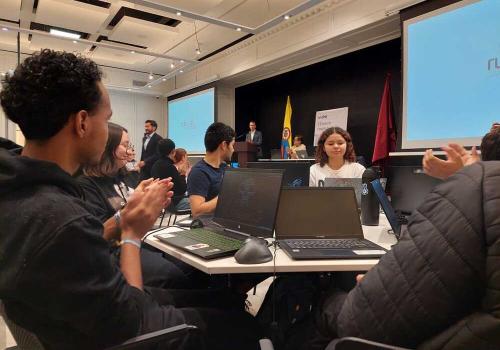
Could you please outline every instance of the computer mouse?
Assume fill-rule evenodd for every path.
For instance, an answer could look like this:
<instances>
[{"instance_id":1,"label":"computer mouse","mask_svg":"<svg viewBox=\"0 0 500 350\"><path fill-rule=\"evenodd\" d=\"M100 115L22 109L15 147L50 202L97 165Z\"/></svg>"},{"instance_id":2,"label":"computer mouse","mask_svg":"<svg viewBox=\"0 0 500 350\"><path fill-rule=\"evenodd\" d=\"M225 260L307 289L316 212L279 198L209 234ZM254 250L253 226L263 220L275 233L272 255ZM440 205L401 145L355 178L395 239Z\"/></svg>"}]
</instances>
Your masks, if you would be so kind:
<instances>
[{"instance_id":1,"label":"computer mouse","mask_svg":"<svg viewBox=\"0 0 500 350\"><path fill-rule=\"evenodd\" d=\"M236 253L234 257L237 262L241 264L258 264L268 262L272 260L273 256L271 252L267 246L266 240L253 238L246 241L246 242Z\"/></svg>"},{"instance_id":2,"label":"computer mouse","mask_svg":"<svg viewBox=\"0 0 500 350\"><path fill-rule=\"evenodd\" d=\"M203 228L204 226L203 222L199 219L193 219L190 225L190 229Z\"/></svg>"}]
</instances>

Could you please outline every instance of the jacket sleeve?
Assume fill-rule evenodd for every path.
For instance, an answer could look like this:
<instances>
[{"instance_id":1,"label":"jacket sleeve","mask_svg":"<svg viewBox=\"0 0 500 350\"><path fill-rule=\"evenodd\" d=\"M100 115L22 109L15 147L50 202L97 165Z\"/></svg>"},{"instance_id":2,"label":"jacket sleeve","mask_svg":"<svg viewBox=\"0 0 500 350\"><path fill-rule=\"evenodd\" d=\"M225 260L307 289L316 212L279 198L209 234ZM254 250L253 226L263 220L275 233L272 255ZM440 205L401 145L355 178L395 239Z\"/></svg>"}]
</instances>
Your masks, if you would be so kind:
<instances>
[{"instance_id":1,"label":"jacket sleeve","mask_svg":"<svg viewBox=\"0 0 500 350\"><path fill-rule=\"evenodd\" d=\"M320 315L320 328L331 337L355 336L400 346L415 347L426 339L442 331L469 313L478 306L485 279L484 265L485 261L484 229L482 207L482 165L473 165L452 176L449 180L438 186L427 196L424 203L411 216L408 227L400 240L344 299L334 298L325 302Z\"/></svg>"},{"instance_id":2,"label":"jacket sleeve","mask_svg":"<svg viewBox=\"0 0 500 350\"><path fill-rule=\"evenodd\" d=\"M118 267L111 261L108 245L102 237L102 224L92 216L84 216L65 223L56 230L48 242L37 249L19 274L17 289L21 295L21 299L31 303L30 307L36 309L52 318L53 322L58 320L66 325L65 329L72 329L81 334L86 335L101 347L118 343L138 334L141 316L140 297L143 293L128 285ZM39 271L51 271L46 274L40 274Z\"/></svg>"}]
</instances>

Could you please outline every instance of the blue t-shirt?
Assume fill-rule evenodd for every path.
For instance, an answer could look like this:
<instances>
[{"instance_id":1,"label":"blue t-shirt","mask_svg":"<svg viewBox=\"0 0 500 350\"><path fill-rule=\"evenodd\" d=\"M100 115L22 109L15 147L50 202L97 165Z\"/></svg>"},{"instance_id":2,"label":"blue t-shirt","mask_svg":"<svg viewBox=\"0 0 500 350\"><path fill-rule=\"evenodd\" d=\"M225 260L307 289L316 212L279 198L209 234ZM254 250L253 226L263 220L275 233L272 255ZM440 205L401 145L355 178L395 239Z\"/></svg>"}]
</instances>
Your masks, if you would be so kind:
<instances>
[{"instance_id":1,"label":"blue t-shirt","mask_svg":"<svg viewBox=\"0 0 500 350\"><path fill-rule=\"evenodd\" d=\"M220 189L223 176L225 171L226 166L225 162L220 164L219 168L215 168L213 167L203 160L201 160L193 166L188 176L187 189L188 195L198 195L204 197L206 202L218 196Z\"/></svg>"}]
</instances>

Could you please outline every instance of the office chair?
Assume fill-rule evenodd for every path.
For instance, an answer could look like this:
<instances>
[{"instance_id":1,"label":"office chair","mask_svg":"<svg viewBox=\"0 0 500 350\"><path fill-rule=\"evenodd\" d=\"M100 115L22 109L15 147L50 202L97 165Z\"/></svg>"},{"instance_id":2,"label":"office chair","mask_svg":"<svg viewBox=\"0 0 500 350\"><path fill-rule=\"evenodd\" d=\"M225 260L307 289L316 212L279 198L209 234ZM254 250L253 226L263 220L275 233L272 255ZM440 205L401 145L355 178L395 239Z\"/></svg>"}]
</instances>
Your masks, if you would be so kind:
<instances>
[{"instance_id":1,"label":"office chair","mask_svg":"<svg viewBox=\"0 0 500 350\"><path fill-rule=\"evenodd\" d=\"M197 327L192 325L182 324L175 326L138 336L130 339L121 344L105 349L108 350L127 350L142 349L147 345L151 345L163 341L178 339L181 337L185 337L189 332L193 332L197 330ZM5 321L5 322L16 342L17 346L6 348L6 350L44 350L43 346L36 336L36 335L19 326L9 319L6 315L3 304L0 300L0 315Z\"/></svg>"},{"instance_id":2,"label":"office chair","mask_svg":"<svg viewBox=\"0 0 500 350\"><path fill-rule=\"evenodd\" d=\"M409 349L385 344L376 342L354 337L343 337L345 338L336 339L329 343L326 350L411 350Z\"/></svg>"},{"instance_id":3,"label":"office chair","mask_svg":"<svg viewBox=\"0 0 500 350\"><path fill-rule=\"evenodd\" d=\"M162 227L162 225L164 218L168 211L169 215L167 224L167 228L170 224L173 215L173 220L172 225L176 224L177 216L186 215L191 215L191 209L180 210L176 210L173 206L172 203L169 207L165 208L163 212L160 220L159 227ZM182 196L183 199L186 196Z\"/></svg>"}]
</instances>

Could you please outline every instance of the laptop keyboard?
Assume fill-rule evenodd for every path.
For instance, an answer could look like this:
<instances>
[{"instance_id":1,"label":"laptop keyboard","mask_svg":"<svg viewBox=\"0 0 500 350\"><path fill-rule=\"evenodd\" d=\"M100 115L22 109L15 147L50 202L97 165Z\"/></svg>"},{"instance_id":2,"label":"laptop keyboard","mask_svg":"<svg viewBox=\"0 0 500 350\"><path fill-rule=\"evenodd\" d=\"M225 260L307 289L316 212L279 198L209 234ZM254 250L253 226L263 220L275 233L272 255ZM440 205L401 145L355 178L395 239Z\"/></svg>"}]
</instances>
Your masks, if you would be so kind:
<instances>
[{"instance_id":1,"label":"laptop keyboard","mask_svg":"<svg viewBox=\"0 0 500 350\"><path fill-rule=\"evenodd\" d=\"M288 246L293 249L318 249L322 248L329 249L327 248L336 249L359 249L374 248L378 248L377 246L366 240L356 239L292 239L290 240L285 240Z\"/></svg>"},{"instance_id":2,"label":"laptop keyboard","mask_svg":"<svg viewBox=\"0 0 500 350\"><path fill-rule=\"evenodd\" d=\"M224 236L202 228L197 228L199 229L194 229L182 231L182 236L190 238L199 242L200 243L205 243L211 247L216 248L223 250L237 250L243 246L244 242L239 240Z\"/></svg>"}]
</instances>

